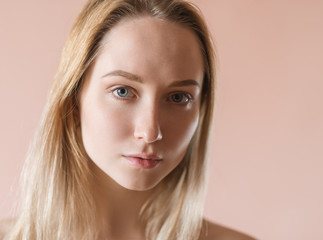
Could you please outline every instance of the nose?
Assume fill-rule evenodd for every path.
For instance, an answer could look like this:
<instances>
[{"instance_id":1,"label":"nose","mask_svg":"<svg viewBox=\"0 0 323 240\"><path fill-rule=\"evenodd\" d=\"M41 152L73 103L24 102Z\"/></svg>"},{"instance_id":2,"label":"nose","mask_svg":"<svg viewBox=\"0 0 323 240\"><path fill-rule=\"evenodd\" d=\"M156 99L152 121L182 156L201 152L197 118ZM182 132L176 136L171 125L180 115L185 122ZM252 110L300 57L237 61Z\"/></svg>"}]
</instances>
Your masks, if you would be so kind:
<instances>
[{"instance_id":1,"label":"nose","mask_svg":"<svg viewBox=\"0 0 323 240\"><path fill-rule=\"evenodd\" d=\"M147 143L152 143L162 139L162 135L159 123L157 106L153 107L147 107L143 108L139 113L138 111L138 116L136 120L134 132L134 136L136 139L145 141Z\"/></svg>"}]
</instances>

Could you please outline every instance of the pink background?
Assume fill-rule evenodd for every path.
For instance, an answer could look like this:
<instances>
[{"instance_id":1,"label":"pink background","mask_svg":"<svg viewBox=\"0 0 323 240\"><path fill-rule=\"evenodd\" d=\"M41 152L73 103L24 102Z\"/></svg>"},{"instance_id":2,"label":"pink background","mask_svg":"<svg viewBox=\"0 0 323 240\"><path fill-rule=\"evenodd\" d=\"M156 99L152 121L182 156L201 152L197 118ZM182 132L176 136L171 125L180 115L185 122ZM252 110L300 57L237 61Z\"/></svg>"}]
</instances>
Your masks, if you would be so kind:
<instances>
[{"instance_id":1,"label":"pink background","mask_svg":"<svg viewBox=\"0 0 323 240\"><path fill-rule=\"evenodd\" d=\"M216 111L213 133L210 173L210 180L205 215L216 222L244 231L260 239L286 240L323 239L323 51L323 0L273 0L269 1L235 0L195 0L194 2L201 8L214 35L218 53L218 81ZM17 187L17 181L28 146L38 123L65 39L77 14L86 0L54 0L6 1L0 0L0 205L0 219L11 215Z\"/></svg>"}]
</instances>

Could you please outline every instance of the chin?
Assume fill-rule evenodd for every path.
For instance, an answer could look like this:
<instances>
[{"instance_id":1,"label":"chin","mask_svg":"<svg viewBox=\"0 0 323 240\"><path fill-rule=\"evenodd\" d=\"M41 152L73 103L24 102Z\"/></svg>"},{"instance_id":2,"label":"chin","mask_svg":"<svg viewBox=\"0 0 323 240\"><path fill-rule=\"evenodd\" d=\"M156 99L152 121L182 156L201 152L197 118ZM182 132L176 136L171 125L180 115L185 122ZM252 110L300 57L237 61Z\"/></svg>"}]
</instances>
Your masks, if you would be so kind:
<instances>
[{"instance_id":1,"label":"chin","mask_svg":"<svg viewBox=\"0 0 323 240\"><path fill-rule=\"evenodd\" d=\"M120 181L116 182L121 186L129 190L136 191L148 191L153 189L158 185L160 181L150 181L146 179L145 180L135 179L137 180Z\"/></svg>"}]
</instances>

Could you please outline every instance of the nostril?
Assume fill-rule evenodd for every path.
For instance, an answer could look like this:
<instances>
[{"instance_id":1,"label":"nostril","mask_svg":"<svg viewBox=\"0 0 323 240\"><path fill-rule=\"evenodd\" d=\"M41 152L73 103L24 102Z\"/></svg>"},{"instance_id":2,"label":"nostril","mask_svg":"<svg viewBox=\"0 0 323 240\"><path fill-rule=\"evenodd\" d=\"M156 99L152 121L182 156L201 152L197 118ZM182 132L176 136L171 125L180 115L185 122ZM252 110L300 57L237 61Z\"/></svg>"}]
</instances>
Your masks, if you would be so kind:
<instances>
[{"instance_id":1,"label":"nostril","mask_svg":"<svg viewBox=\"0 0 323 240\"><path fill-rule=\"evenodd\" d=\"M153 142L161 140L163 137L160 128L158 127L151 128L142 126L144 127L138 127L136 128L134 133L134 137L139 140L143 140L148 143L153 143Z\"/></svg>"},{"instance_id":2,"label":"nostril","mask_svg":"<svg viewBox=\"0 0 323 240\"><path fill-rule=\"evenodd\" d=\"M149 104L142 107L144 108L139 111L141 114L138 115L135 122L134 137L137 139L143 140L147 143L152 143L154 142L162 139L162 132L159 123L158 113L157 108L159 107L149 101Z\"/></svg>"}]
</instances>

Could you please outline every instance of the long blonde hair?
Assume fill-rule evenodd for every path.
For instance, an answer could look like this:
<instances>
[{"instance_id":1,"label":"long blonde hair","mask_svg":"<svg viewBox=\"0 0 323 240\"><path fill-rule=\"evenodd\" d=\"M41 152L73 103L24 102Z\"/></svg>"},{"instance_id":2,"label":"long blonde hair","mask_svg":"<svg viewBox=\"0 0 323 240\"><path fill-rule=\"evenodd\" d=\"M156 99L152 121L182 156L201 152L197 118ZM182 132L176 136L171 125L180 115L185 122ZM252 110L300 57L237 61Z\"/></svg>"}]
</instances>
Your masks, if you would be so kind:
<instances>
[{"instance_id":1,"label":"long blonde hair","mask_svg":"<svg viewBox=\"0 0 323 240\"><path fill-rule=\"evenodd\" d=\"M134 18L147 15L173 22L190 29L197 35L203 55L205 75L202 90L202 96L199 125L192 139L187 152L181 163L158 185L155 193L157 197L152 196L141 209L141 217L147 221L146 232L147 238L153 240L193 240L198 239L201 229L206 188L207 169L206 152L212 116L215 79L214 54L212 43L208 30L197 7L184 1L177 0L90 0L79 15L71 31L63 51L60 63L40 127L28 156L23 173L23 200L21 205L22 211L7 239L96 239L98 230L96 225L95 206L90 189L91 170L89 166L90 160L84 149L80 134L78 104L77 98L85 75L88 68L93 62L98 54L102 45L102 39L109 30L124 18Z\"/></svg>"}]
</instances>

